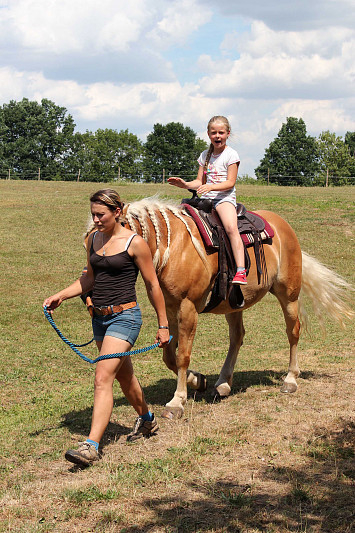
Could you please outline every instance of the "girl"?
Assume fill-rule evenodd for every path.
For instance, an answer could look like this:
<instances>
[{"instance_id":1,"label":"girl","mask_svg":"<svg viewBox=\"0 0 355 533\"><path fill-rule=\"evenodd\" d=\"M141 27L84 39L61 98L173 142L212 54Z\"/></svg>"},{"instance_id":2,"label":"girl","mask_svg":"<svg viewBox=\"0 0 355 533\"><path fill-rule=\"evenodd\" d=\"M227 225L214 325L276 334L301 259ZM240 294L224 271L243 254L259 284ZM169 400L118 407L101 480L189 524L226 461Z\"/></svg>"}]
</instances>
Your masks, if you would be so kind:
<instances>
[{"instance_id":1,"label":"girl","mask_svg":"<svg viewBox=\"0 0 355 533\"><path fill-rule=\"evenodd\" d=\"M168 178L169 183L178 187L188 189L195 189L201 197L211 199L229 238L232 250L237 267L237 271L232 281L232 284L247 285L244 257L244 246L238 230L236 204L235 186L240 160L237 152L226 145L231 129L228 119L223 116L214 116L209 121L207 131L211 143L209 149L202 152L198 160L200 166L197 177L194 181L189 182L177 177Z\"/></svg>"},{"instance_id":2,"label":"girl","mask_svg":"<svg viewBox=\"0 0 355 533\"><path fill-rule=\"evenodd\" d=\"M164 299L156 274L148 245L141 237L122 226L119 221L123 206L116 191L106 189L97 192L91 196L91 213L97 231L89 236L87 250L87 271L77 280L66 288L44 300L43 306L47 306L49 312L55 309L65 300L92 291L93 313L92 321L94 336L100 355L129 351L137 339L142 323L141 312L136 300L135 284L140 270L146 286L148 297L156 312L158 323L158 330L156 340L162 348L169 342L169 331ZM66 459L82 466L87 466L99 458L98 449L99 443L109 422L113 407L113 382L117 379L126 398L134 408L138 415L133 431L126 437L129 442L141 437L148 437L157 431L158 427L153 413L149 411L142 389L134 373L130 356L99 361L96 366L94 390L94 403L90 435L76 450L68 450L65 455Z\"/></svg>"}]
</instances>

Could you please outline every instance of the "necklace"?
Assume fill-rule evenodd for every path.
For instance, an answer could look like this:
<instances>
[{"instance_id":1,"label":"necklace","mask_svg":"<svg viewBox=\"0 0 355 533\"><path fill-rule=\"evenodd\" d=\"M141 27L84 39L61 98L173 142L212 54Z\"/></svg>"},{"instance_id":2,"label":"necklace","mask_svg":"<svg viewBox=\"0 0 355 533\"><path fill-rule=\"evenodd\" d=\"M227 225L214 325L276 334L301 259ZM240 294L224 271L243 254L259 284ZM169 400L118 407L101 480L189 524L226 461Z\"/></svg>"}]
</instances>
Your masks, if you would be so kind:
<instances>
[{"instance_id":1,"label":"necklace","mask_svg":"<svg viewBox=\"0 0 355 533\"><path fill-rule=\"evenodd\" d=\"M103 250L102 254L105 258L107 248L112 244L111 236L109 239L106 243L106 249L105 251L105 247L103 235L102 233L102 250Z\"/></svg>"}]
</instances>

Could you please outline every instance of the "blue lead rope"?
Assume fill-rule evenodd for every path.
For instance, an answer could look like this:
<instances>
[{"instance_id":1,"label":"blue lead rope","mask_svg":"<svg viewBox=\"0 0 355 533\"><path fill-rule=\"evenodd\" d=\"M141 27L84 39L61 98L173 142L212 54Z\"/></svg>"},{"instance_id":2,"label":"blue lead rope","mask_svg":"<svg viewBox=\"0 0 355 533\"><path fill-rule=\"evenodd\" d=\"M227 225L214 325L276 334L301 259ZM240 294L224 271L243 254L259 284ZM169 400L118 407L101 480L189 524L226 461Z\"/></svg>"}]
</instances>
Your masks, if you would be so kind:
<instances>
[{"instance_id":1,"label":"blue lead rope","mask_svg":"<svg viewBox=\"0 0 355 533\"><path fill-rule=\"evenodd\" d=\"M154 344L146 347L134 350L127 352L108 354L100 356L93 360L89 358L80 352L78 348L86 346L93 342L94 338L90 341L84 344L79 345L73 343L64 337L64 336L56 325L51 315L47 310L47 305L43 309L45 317L61 339L78 355L85 361L89 363L94 364L102 360L117 358L134 355L146 352L159 347L159 343ZM169 343L171 342L172 336L169 337Z\"/></svg>"}]
</instances>

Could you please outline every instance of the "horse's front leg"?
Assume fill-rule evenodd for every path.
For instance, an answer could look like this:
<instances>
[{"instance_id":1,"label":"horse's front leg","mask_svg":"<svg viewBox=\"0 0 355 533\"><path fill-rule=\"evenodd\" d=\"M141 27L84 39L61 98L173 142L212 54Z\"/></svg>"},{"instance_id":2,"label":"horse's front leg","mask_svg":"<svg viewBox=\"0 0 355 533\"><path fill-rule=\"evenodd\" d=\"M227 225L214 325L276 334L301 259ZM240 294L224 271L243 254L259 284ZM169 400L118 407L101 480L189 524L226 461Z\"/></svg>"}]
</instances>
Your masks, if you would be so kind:
<instances>
[{"instance_id":1,"label":"horse's front leg","mask_svg":"<svg viewBox=\"0 0 355 533\"><path fill-rule=\"evenodd\" d=\"M232 385L233 373L240 347L242 346L245 332L243 322L242 311L238 312L232 313L226 315L226 319L229 325L229 335L230 343L228 353L218 379L215 385L213 395L215 399L221 399L228 396L230 394Z\"/></svg>"},{"instance_id":2,"label":"horse's front leg","mask_svg":"<svg viewBox=\"0 0 355 533\"><path fill-rule=\"evenodd\" d=\"M176 343L172 346L169 345L164 351L164 360L168 367L177 374L177 387L173 399L167 403L163 412L162 416L169 419L180 418L183 416L185 406L187 399L187 370L189 366L192 347L197 325L198 315L194 304L190 300L186 299L182 301L178 315L178 350L175 356L175 365L173 356L176 348Z\"/></svg>"}]
</instances>

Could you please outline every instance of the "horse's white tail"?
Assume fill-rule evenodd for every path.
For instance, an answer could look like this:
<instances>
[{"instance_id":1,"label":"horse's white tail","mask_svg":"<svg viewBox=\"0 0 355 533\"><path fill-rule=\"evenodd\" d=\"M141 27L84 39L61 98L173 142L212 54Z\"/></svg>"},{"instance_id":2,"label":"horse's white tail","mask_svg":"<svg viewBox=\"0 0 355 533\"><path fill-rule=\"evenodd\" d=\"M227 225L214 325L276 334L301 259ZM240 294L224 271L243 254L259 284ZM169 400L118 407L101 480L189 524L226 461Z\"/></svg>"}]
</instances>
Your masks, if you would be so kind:
<instances>
[{"instance_id":1,"label":"horse's white tail","mask_svg":"<svg viewBox=\"0 0 355 533\"><path fill-rule=\"evenodd\" d=\"M307 253L302 251L302 286L299 301L299 315L301 323L307 328L307 315L303 303L303 293L310 297L314 311L322 327L324 328L324 314L328 315L331 319L337 322L344 328L347 320L351 320L355 314L350 305L351 295L354 289L348 282Z\"/></svg>"}]
</instances>

